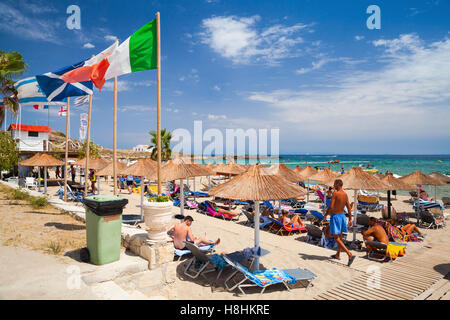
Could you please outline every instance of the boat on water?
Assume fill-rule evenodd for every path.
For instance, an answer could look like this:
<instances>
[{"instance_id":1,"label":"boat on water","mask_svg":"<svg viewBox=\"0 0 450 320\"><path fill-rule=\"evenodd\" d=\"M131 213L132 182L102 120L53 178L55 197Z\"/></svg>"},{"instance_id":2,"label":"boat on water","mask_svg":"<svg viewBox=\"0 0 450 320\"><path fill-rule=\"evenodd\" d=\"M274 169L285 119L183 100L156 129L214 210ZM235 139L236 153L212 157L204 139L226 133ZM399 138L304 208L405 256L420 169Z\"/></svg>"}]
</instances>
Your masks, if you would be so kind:
<instances>
[{"instance_id":1,"label":"boat on water","mask_svg":"<svg viewBox=\"0 0 450 320\"><path fill-rule=\"evenodd\" d=\"M329 161L327 162L331 164L336 163L340 163L340 160L331 160L333 161Z\"/></svg>"}]
</instances>

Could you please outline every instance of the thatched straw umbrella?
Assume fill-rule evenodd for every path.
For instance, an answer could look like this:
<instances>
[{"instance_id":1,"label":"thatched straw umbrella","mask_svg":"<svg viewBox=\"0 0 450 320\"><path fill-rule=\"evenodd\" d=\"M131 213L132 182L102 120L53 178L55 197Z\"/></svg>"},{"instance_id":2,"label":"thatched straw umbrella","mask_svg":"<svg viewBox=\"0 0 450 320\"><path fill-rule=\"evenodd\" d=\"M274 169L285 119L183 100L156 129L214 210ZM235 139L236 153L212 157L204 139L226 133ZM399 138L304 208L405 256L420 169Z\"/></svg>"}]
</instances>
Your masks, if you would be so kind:
<instances>
[{"instance_id":1,"label":"thatched straw umbrella","mask_svg":"<svg viewBox=\"0 0 450 320\"><path fill-rule=\"evenodd\" d=\"M406 183L410 184L419 185L430 185L435 186L435 200L437 201L436 197L437 189L436 191L436 186L439 186L447 184L446 183L429 175L427 175L418 170L408 175L404 176L400 178L399 179ZM418 198L420 198L420 189L418 186Z\"/></svg>"},{"instance_id":2,"label":"thatched straw umbrella","mask_svg":"<svg viewBox=\"0 0 450 320\"><path fill-rule=\"evenodd\" d=\"M272 175L268 174L263 165L252 165L248 171L231 179L231 180L210 190L210 194L214 196L243 201L252 200L255 202L255 214L254 218L255 224L255 251L259 252L259 225L260 221L259 202L269 200L276 200L294 198L305 194L305 190L299 186L277 175ZM257 254L255 267L259 270L259 257Z\"/></svg>"},{"instance_id":3,"label":"thatched straw umbrella","mask_svg":"<svg viewBox=\"0 0 450 320\"><path fill-rule=\"evenodd\" d=\"M317 170L308 165L308 166L301 170L300 174L299 172L298 175L299 181L307 181L307 202L309 202L309 183L310 177L316 174L317 172Z\"/></svg>"},{"instance_id":4,"label":"thatched straw umbrella","mask_svg":"<svg viewBox=\"0 0 450 320\"><path fill-rule=\"evenodd\" d=\"M385 183L387 187L385 190L387 190L388 215L389 220L391 217L391 191L394 190L414 190L415 186L406 183L401 180L394 177L392 173L388 173L382 178L380 180Z\"/></svg>"},{"instance_id":5,"label":"thatched straw umbrella","mask_svg":"<svg viewBox=\"0 0 450 320\"><path fill-rule=\"evenodd\" d=\"M190 177L205 176L211 175L213 173L211 171L203 166L191 163L190 159L176 158L165 163L161 168L161 181L169 181L176 180L180 179L180 216L176 217L180 218L184 217L184 201L183 180Z\"/></svg>"},{"instance_id":6,"label":"thatched straw umbrella","mask_svg":"<svg viewBox=\"0 0 450 320\"><path fill-rule=\"evenodd\" d=\"M89 158L89 168L86 168L86 158L82 158L82 159L76 161L73 165L77 165L83 168L84 168L85 186L85 194L87 194L88 184L87 182L89 173L89 169L93 169L97 171L107 166L111 161L108 160L103 158ZM81 173L80 175L80 181L81 179Z\"/></svg>"},{"instance_id":7,"label":"thatched straw umbrella","mask_svg":"<svg viewBox=\"0 0 450 320\"><path fill-rule=\"evenodd\" d=\"M32 167L37 166L38 168L38 190L40 193L40 167L44 167L44 192L46 195L47 191L47 167L62 166L64 165L64 162L58 160L52 156L47 154L41 154L37 153L32 157L21 162L20 163L21 166L28 166Z\"/></svg>"},{"instance_id":8,"label":"thatched straw umbrella","mask_svg":"<svg viewBox=\"0 0 450 320\"><path fill-rule=\"evenodd\" d=\"M111 176L115 173L113 173L113 168L114 164L115 163L111 162L97 172L97 177L107 176ZM127 168L126 164L122 163L123 162L116 161L116 167L119 172L124 169ZM100 179L98 179L98 194L100 194ZM115 182L116 180L114 177L113 181Z\"/></svg>"},{"instance_id":9,"label":"thatched straw umbrella","mask_svg":"<svg viewBox=\"0 0 450 320\"><path fill-rule=\"evenodd\" d=\"M437 172L432 172L432 173L428 175L432 177L448 184L450 183L450 177L441 173Z\"/></svg>"},{"instance_id":10,"label":"thatched straw umbrella","mask_svg":"<svg viewBox=\"0 0 450 320\"><path fill-rule=\"evenodd\" d=\"M313 180L321 182L327 185L329 180L334 182L334 181L339 175L339 174L332 172L329 168L325 168L327 169L321 170L315 174L309 177L309 180ZM323 209L324 213L326 210L326 194L324 194L324 198L323 203L324 204Z\"/></svg>"},{"instance_id":11,"label":"thatched straw umbrella","mask_svg":"<svg viewBox=\"0 0 450 320\"><path fill-rule=\"evenodd\" d=\"M238 175L243 173L247 171L241 166L237 164L232 160L226 164L219 164L214 168L214 172L217 174L228 175L230 179L231 175Z\"/></svg>"},{"instance_id":12,"label":"thatched straw umbrella","mask_svg":"<svg viewBox=\"0 0 450 320\"><path fill-rule=\"evenodd\" d=\"M288 168L283 164L274 164L267 168L266 169L267 173L281 176L287 180L296 183L294 182L299 182L299 178L297 174L292 170Z\"/></svg>"},{"instance_id":13,"label":"thatched straw umbrella","mask_svg":"<svg viewBox=\"0 0 450 320\"><path fill-rule=\"evenodd\" d=\"M296 167L296 168L293 169L293 170L296 174L300 174L305 168L301 168L298 164Z\"/></svg>"},{"instance_id":14,"label":"thatched straw umbrella","mask_svg":"<svg viewBox=\"0 0 450 320\"><path fill-rule=\"evenodd\" d=\"M205 168L209 170L210 170L211 173L208 177L208 190L212 189L211 188L211 175L213 175L215 172L215 167L217 166L211 163L207 163L209 164L204 165Z\"/></svg>"},{"instance_id":15,"label":"thatched straw umbrella","mask_svg":"<svg viewBox=\"0 0 450 320\"><path fill-rule=\"evenodd\" d=\"M119 167L118 173L121 175L129 175L141 177L140 190L141 197L140 216L141 214L140 221L144 220L143 219L143 205L144 195L143 197L144 189L143 190L144 178L145 177L149 179L155 179L157 172L156 162L150 159L141 159L136 162L132 166L126 167L121 171ZM115 184L117 177L114 177Z\"/></svg>"},{"instance_id":16,"label":"thatched straw umbrella","mask_svg":"<svg viewBox=\"0 0 450 320\"><path fill-rule=\"evenodd\" d=\"M357 208L357 190L361 189L370 190L385 190L389 187L379 179L365 172L359 167L353 167L352 169L341 175L339 177L343 182L343 189L354 190L354 197L353 228L353 241L357 240L356 239L356 232ZM336 179L332 179L326 183L330 183Z\"/></svg>"}]
</instances>

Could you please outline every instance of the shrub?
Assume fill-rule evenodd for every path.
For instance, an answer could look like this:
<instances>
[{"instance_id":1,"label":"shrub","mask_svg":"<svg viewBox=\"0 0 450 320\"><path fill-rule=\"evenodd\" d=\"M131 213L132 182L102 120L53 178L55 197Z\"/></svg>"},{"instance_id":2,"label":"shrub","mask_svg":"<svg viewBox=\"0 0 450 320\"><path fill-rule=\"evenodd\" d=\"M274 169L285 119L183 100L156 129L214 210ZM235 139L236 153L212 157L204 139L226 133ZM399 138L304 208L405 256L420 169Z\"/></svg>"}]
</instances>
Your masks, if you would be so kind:
<instances>
[{"instance_id":1,"label":"shrub","mask_svg":"<svg viewBox=\"0 0 450 320\"><path fill-rule=\"evenodd\" d=\"M47 251L56 255L57 255L64 249L62 245L58 240L58 242L54 242L52 241L48 244L48 248Z\"/></svg>"},{"instance_id":2,"label":"shrub","mask_svg":"<svg viewBox=\"0 0 450 320\"><path fill-rule=\"evenodd\" d=\"M39 198L33 197L28 198L28 199L32 208L37 209L45 207L49 204L46 197L37 197Z\"/></svg>"},{"instance_id":3,"label":"shrub","mask_svg":"<svg viewBox=\"0 0 450 320\"><path fill-rule=\"evenodd\" d=\"M171 199L167 196L159 196L155 198L149 198L149 200L147 201L154 202L169 202L170 200Z\"/></svg>"},{"instance_id":4,"label":"shrub","mask_svg":"<svg viewBox=\"0 0 450 320\"><path fill-rule=\"evenodd\" d=\"M29 196L28 192L21 189L14 189L11 194L10 198L14 200L26 200L30 197Z\"/></svg>"}]
</instances>

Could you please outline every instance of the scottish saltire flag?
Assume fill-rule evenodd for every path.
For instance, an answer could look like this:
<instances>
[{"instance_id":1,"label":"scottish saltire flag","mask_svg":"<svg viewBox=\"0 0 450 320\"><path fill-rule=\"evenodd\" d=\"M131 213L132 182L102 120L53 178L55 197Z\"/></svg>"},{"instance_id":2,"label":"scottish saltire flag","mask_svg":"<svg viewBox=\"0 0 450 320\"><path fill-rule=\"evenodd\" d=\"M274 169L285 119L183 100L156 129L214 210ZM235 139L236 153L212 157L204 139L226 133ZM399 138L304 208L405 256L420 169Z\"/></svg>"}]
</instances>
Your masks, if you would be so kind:
<instances>
[{"instance_id":1,"label":"scottish saltire flag","mask_svg":"<svg viewBox=\"0 0 450 320\"><path fill-rule=\"evenodd\" d=\"M58 112L59 116L67 116L67 107L65 106L61 106L59 111Z\"/></svg>"},{"instance_id":2,"label":"scottish saltire flag","mask_svg":"<svg viewBox=\"0 0 450 320\"><path fill-rule=\"evenodd\" d=\"M74 106L76 107L80 107L89 103L89 96L87 95L85 96L80 96L75 98L74 101Z\"/></svg>"},{"instance_id":3,"label":"scottish saltire flag","mask_svg":"<svg viewBox=\"0 0 450 320\"><path fill-rule=\"evenodd\" d=\"M82 96L92 94L93 83L89 81L70 83L65 82L62 78L63 75L71 71L84 66L85 62L83 61L78 63L58 70L54 72L50 72L45 74L36 76L37 82L49 101L60 101L70 97L78 96Z\"/></svg>"},{"instance_id":4,"label":"scottish saltire flag","mask_svg":"<svg viewBox=\"0 0 450 320\"><path fill-rule=\"evenodd\" d=\"M38 105L33 105L33 108L36 110L44 110L49 108L49 106L47 105L36 104Z\"/></svg>"},{"instance_id":5,"label":"scottish saltire flag","mask_svg":"<svg viewBox=\"0 0 450 320\"><path fill-rule=\"evenodd\" d=\"M22 105L61 105L67 103L64 101L49 101L46 96L42 91L37 81L36 77L30 77L17 81L14 85L18 92L17 97L19 101L18 102Z\"/></svg>"}]
</instances>

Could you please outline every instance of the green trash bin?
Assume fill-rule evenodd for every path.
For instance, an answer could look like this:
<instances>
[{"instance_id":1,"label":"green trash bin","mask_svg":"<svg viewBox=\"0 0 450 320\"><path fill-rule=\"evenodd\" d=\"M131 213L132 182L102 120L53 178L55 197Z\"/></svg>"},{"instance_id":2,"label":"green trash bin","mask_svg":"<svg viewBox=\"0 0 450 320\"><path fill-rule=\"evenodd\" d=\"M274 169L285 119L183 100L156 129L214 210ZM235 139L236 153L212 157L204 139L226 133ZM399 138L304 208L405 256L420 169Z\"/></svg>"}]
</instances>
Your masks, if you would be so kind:
<instances>
[{"instance_id":1,"label":"green trash bin","mask_svg":"<svg viewBox=\"0 0 450 320\"><path fill-rule=\"evenodd\" d=\"M120 256L121 240L122 210L129 201L120 196L108 195L86 196L83 200L86 210L86 225L87 247L91 263L98 265L107 264L119 260Z\"/></svg>"}]
</instances>

